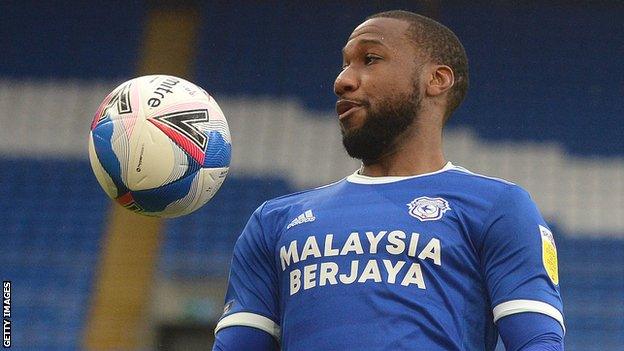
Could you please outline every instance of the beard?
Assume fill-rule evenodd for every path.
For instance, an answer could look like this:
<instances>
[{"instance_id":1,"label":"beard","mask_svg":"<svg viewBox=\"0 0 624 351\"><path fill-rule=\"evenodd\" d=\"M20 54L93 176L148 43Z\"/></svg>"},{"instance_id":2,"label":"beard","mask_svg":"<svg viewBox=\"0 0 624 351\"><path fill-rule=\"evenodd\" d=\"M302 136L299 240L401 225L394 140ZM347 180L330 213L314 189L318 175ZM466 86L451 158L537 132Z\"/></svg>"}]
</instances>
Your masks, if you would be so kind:
<instances>
[{"instance_id":1,"label":"beard","mask_svg":"<svg viewBox=\"0 0 624 351\"><path fill-rule=\"evenodd\" d=\"M374 108L367 102L363 104L367 114L362 126L356 129L348 130L341 128L343 145L347 153L353 158L361 160L364 165L373 164L384 156L391 154L396 150L398 138L413 124L416 119L422 100L416 85L410 94L396 95L383 101Z\"/></svg>"}]
</instances>

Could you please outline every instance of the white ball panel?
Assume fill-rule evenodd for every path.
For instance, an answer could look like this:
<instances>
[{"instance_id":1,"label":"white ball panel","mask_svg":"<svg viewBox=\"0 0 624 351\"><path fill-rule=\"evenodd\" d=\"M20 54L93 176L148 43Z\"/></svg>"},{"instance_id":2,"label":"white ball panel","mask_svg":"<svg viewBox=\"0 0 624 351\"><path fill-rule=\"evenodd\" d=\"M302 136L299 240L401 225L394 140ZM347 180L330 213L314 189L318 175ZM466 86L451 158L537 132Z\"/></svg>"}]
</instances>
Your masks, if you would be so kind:
<instances>
[{"instance_id":1,"label":"white ball panel","mask_svg":"<svg viewBox=\"0 0 624 351\"><path fill-rule=\"evenodd\" d=\"M206 96L203 90L194 84L181 78L167 75L150 75L136 78L136 82L140 90L141 99L142 103L141 107L146 117L155 117L174 105L178 105L186 103L197 102L207 104L210 102L210 98Z\"/></svg>"},{"instance_id":2,"label":"white ball panel","mask_svg":"<svg viewBox=\"0 0 624 351\"><path fill-rule=\"evenodd\" d=\"M188 213L202 206L210 200L217 193L224 181L229 171L229 167L224 167L220 168L203 168L198 172L199 190L196 201Z\"/></svg>"},{"instance_id":3,"label":"white ball panel","mask_svg":"<svg viewBox=\"0 0 624 351\"><path fill-rule=\"evenodd\" d=\"M132 148L133 152L131 152L128 159L127 176L127 185L130 190L143 190L152 189L165 184L171 173L173 167L184 167L184 165L176 164L173 149L175 145L163 132L150 122L141 119L137 124L131 140Z\"/></svg>"},{"instance_id":4,"label":"white ball panel","mask_svg":"<svg viewBox=\"0 0 624 351\"><path fill-rule=\"evenodd\" d=\"M175 143L171 143L171 146L174 159L173 164L170 170L170 174L164 182L163 184L168 184L172 182L180 179L187 171L189 167L189 160L186 152L177 145Z\"/></svg>"}]
</instances>

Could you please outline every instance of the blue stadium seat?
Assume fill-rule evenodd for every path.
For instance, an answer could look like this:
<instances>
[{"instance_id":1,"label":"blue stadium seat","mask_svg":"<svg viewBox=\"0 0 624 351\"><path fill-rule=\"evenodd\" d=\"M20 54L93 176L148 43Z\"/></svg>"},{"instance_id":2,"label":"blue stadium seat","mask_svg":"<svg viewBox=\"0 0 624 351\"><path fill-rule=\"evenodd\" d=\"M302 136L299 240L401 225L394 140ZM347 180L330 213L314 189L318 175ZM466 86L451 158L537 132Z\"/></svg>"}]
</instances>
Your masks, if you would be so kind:
<instances>
[{"instance_id":1,"label":"blue stadium seat","mask_svg":"<svg viewBox=\"0 0 624 351\"><path fill-rule=\"evenodd\" d=\"M218 276L222 277L226 275L234 243L252 212L267 199L286 194L293 191L284 180L267 178L238 178L234 176L230 176L212 201L195 213L182 218L169 220L166 225L164 242L160 265L160 270L167 276L174 278L199 278L205 276Z\"/></svg>"},{"instance_id":2,"label":"blue stadium seat","mask_svg":"<svg viewBox=\"0 0 624 351\"><path fill-rule=\"evenodd\" d=\"M93 277L99 252L99 242L103 233L107 207L109 202L97 184L86 161L73 161L30 159L0 159L0 179L7 180L0 189L0 208L4 209L0 222L3 253L0 257L1 277L13 281L13 307L15 312L13 322L16 326L13 341L21 349L36 349L73 350L78 348L86 316Z\"/></svg>"}]
</instances>

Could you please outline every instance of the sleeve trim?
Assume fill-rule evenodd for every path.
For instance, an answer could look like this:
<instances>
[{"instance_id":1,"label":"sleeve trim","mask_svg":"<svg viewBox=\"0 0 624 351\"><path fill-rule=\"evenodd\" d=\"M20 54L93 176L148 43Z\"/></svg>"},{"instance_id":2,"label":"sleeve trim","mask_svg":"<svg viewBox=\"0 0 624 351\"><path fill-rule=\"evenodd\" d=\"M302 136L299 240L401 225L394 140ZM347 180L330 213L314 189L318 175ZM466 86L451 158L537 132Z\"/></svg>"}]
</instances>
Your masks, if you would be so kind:
<instances>
[{"instance_id":1,"label":"sleeve trim","mask_svg":"<svg viewBox=\"0 0 624 351\"><path fill-rule=\"evenodd\" d=\"M563 329L564 333L566 332L562 313L550 304L544 302L533 300L513 300L501 303L494 307L493 312L494 320L495 324L500 318L514 314L528 312L532 312L544 314L553 318L559 322Z\"/></svg>"},{"instance_id":2,"label":"sleeve trim","mask_svg":"<svg viewBox=\"0 0 624 351\"><path fill-rule=\"evenodd\" d=\"M237 312L239 313L234 313L223 318L218 322L214 332L215 336L219 330L233 326L243 326L256 328L266 332L273 336L275 338L279 340L280 336L280 327L272 320L264 316L247 312Z\"/></svg>"}]
</instances>

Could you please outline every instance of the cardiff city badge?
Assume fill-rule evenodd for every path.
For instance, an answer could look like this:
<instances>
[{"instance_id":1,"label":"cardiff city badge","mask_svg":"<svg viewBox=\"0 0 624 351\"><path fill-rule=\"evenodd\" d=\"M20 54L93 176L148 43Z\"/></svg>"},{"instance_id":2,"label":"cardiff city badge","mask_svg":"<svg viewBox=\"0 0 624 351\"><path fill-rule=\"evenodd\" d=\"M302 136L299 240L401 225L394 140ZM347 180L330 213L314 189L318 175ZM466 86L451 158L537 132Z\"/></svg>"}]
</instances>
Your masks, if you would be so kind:
<instances>
[{"instance_id":1,"label":"cardiff city badge","mask_svg":"<svg viewBox=\"0 0 624 351\"><path fill-rule=\"evenodd\" d=\"M423 197L419 197L407 204L409 210L409 214L413 217L417 218L421 221L431 221L440 219L446 211L451 210L449 203L445 199L437 197L438 198L432 198L424 196Z\"/></svg>"}]
</instances>

